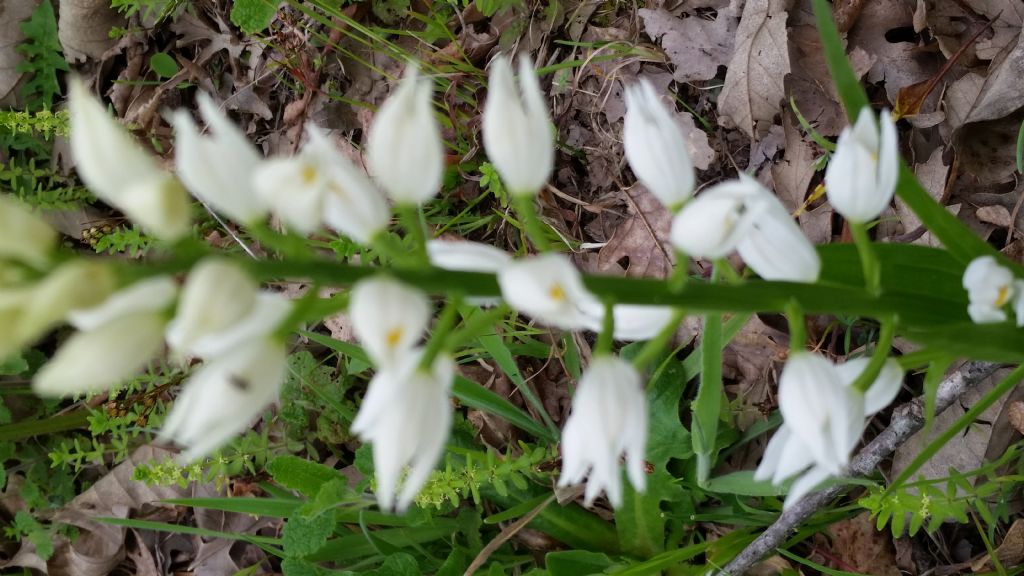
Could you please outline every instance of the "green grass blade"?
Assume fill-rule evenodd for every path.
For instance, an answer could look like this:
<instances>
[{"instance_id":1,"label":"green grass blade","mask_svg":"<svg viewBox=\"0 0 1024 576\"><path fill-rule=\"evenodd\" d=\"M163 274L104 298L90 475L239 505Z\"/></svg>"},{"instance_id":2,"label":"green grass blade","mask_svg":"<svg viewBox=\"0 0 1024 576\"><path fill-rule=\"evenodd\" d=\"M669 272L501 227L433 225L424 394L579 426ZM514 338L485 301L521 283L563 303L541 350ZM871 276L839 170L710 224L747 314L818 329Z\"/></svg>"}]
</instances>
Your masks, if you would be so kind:
<instances>
[{"instance_id":1,"label":"green grass blade","mask_svg":"<svg viewBox=\"0 0 1024 576\"><path fill-rule=\"evenodd\" d=\"M194 535L206 537L245 541L260 544L279 545L283 542L277 538L238 533L217 531L195 527L152 521L107 517L96 517L95 521L131 528Z\"/></svg>"},{"instance_id":2,"label":"green grass blade","mask_svg":"<svg viewBox=\"0 0 1024 576\"><path fill-rule=\"evenodd\" d=\"M504 418L508 422L537 437L553 443L558 438L547 428L538 423L528 415L510 402L479 384L461 376L457 376L452 390L453 394L463 405L488 412Z\"/></svg>"},{"instance_id":3,"label":"green grass blade","mask_svg":"<svg viewBox=\"0 0 1024 576\"><path fill-rule=\"evenodd\" d=\"M869 105L869 101L846 55L843 43L834 21L832 12L828 0L813 0L813 4L816 21L826 59L828 69L847 114L851 122L855 119L861 108Z\"/></svg>"},{"instance_id":4,"label":"green grass blade","mask_svg":"<svg viewBox=\"0 0 1024 576\"><path fill-rule=\"evenodd\" d=\"M709 478L723 399L722 376L722 319L720 314L708 314L705 319L701 348L702 367L699 388L692 406L693 416L691 431L691 438L693 442L693 448L697 458L697 484L704 485Z\"/></svg>"}]
</instances>

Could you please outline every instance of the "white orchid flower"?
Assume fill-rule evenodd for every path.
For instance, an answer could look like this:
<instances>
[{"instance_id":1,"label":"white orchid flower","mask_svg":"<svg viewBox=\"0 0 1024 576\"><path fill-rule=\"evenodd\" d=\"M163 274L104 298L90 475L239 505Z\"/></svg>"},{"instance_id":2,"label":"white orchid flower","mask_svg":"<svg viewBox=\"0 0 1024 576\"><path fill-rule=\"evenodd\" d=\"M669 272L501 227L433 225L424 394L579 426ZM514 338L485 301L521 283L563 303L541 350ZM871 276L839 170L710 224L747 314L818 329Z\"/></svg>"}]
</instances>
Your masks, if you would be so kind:
<instances>
[{"instance_id":1,"label":"white orchid flower","mask_svg":"<svg viewBox=\"0 0 1024 576\"><path fill-rule=\"evenodd\" d=\"M255 173L263 158L238 127L225 116L206 93L200 92L197 96L198 108L210 131L210 135L202 136L188 111L180 109L170 116L175 132L175 163L178 176L189 190L197 197L235 221L244 224L252 224L265 218L268 208L266 201L255 191L250 178Z\"/></svg>"},{"instance_id":2,"label":"white orchid flower","mask_svg":"<svg viewBox=\"0 0 1024 576\"><path fill-rule=\"evenodd\" d=\"M323 202L323 219L328 226L363 244L369 244L377 234L386 228L390 220L390 209L384 197L366 175L342 154L321 129L311 124L307 128L308 144L313 150L326 174Z\"/></svg>"},{"instance_id":3,"label":"white orchid flower","mask_svg":"<svg viewBox=\"0 0 1024 576\"><path fill-rule=\"evenodd\" d=\"M421 205L435 196L441 188L444 166L444 147L432 104L433 82L420 80L417 66L410 63L398 88L380 108L369 131L367 147L367 159L371 173L395 203L402 205Z\"/></svg>"},{"instance_id":4,"label":"white orchid flower","mask_svg":"<svg viewBox=\"0 0 1024 576\"><path fill-rule=\"evenodd\" d=\"M769 443L761 462L754 475L755 480L769 480L778 485L798 474L802 475L791 487L783 507L788 509L807 493L828 478L844 473L851 453L859 440L868 417L889 405L899 392L904 373L895 359L887 359L880 372L864 395L851 387L870 362L870 358L858 358L837 366L819 355L803 352L792 356L783 371L779 388L779 406L785 420Z\"/></svg>"},{"instance_id":5,"label":"white orchid flower","mask_svg":"<svg viewBox=\"0 0 1024 576\"><path fill-rule=\"evenodd\" d=\"M627 109L623 130L623 141L626 157L636 177L662 204L671 209L679 207L692 195L696 178L686 141L672 113L662 102L649 81L642 79L637 83L626 87L625 98Z\"/></svg>"},{"instance_id":6,"label":"white orchid flower","mask_svg":"<svg viewBox=\"0 0 1024 576\"><path fill-rule=\"evenodd\" d=\"M854 126L845 128L840 135L833 155L826 170L825 177L826 192L830 203L837 212L851 222L864 223L878 217L892 200L899 175L899 156L897 130L888 111L883 110L877 122L874 114L869 108L863 107Z\"/></svg>"},{"instance_id":7,"label":"white orchid flower","mask_svg":"<svg viewBox=\"0 0 1024 576\"><path fill-rule=\"evenodd\" d=\"M124 212L130 219L155 236L168 240L176 240L188 233L190 226L190 204L187 193L174 176L160 168L152 157L141 149L126 130L110 116L98 101L92 97L80 79L73 77L69 83L70 139L71 149L78 173L87 186L102 200Z\"/></svg>"},{"instance_id":8,"label":"white orchid flower","mask_svg":"<svg viewBox=\"0 0 1024 576\"><path fill-rule=\"evenodd\" d=\"M546 325L566 330L593 329L595 323L592 311L594 306L600 306L599 300L585 288L580 273L568 258L561 254L549 253L516 260L504 266L498 273L498 281L504 300L515 309Z\"/></svg>"},{"instance_id":9,"label":"white orchid flower","mask_svg":"<svg viewBox=\"0 0 1024 576\"><path fill-rule=\"evenodd\" d=\"M11 195L3 194L0 198L0 259L9 259L18 260L35 267L40 268L47 264L57 243L57 233L44 221L30 210L29 207Z\"/></svg>"},{"instance_id":10,"label":"white orchid flower","mask_svg":"<svg viewBox=\"0 0 1024 576\"><path fill-rule=\"evenodd\" d=\"M349 310L355 334L374 363L381 369L400 363L423 337L434 312L427 296L421 291L385 276L377 276L357 281L351 292Z\"/></svg>"},{"instance_id":11,"label":"white orchid flower","mask_svg":"<svg viewBox=\"0 0 1024 576\"><path fill-rule=\"evenodd\" d=\"M291 310L291 302L281 295L260 291L255 281L235 263L215 258L210 258L202 261L193 268L184 286L175 317L167 327L167 342L177 357L189 356L208 359L225 353L247 341L264 337L280 326Z\"/></svg>"},{"instance_id":12,"label":"white orchid flower","mask_svg":"<svg viewBox=\"0 0 1024 576\"><path fill-rule=\"evenodd\" d=\"M547 182L553 169L554 151L550 119L544 95L540 87L535 70L529 57L524 56L519 59L519 85L517 89L510 62L503 56L498 56L491 65L488 84L488 93L482 120L483 140L487 155L499 173L507 189L514 195L535 195Z\"/></svg>"},{"instance_id":13,"label":"white orchid flower","mask_svg":"<svg viewBox=\"0 0 1024 576\"><path fill-rule=\"evenodd\" d=\"M709 259L721 258L736 250L748 266L764 279L800 282L815 282L819 276L821 266L820 257L776 196L751 177L741 174L738 180L728 181L709 188L685 206L674 218L670 238L674 246L690 256Z\"/></svg>"},{"instance_id":14,"label":"white orchid flower","mask_svg":"<svg viewBox=\"0 0 1024 576\"><path fill-rule=\"evenodd\" d=\"M70 323L80 330L59 348L51 360L38 371L33 380L33 388L38 394L48 396L64 396L102 391L133 376L162 350L164 328L167 322L166 312L174 300L178 288L172 278L160 276L138 282L116 293L95 308L73 311L67 315Z\"/></svg>"},{"instance_id":15,"label":"white orchid flower","mask_svg":"<svg viewBox=\"0 0 1024 576\"><path fill-rule=\"evenodd\" d=\"M599 356L594 358L582 376L572 401L572 411L563 431L562 439L563 467L558 484L562 486L578 484L588 476L584 502L588 507L603 490L614 508L620 507L622 500L620 457L625 457L628 478L635 489L642 492L646 487L645 464L646 444L648 432L647 402L639 372L629 363L615 356Z\"/></svg>"},{"instance_id":16,"label":"white orchid flower","mask_svg":"<svg viewBox=\"0 0 1024 576\"><path fill-rule=\"evenodd\" d=\"M1004 306L1012 301L1016 303L1015 292L1016 285L1013 274L1008 268L1000 266L994 256L980 256L971 261L965 270L962 281L963 287L967 290L969 300L968 313L974 323L983 324L1004 322L1007 318ZM1018 314L1018 323L1022 318Z\"/></svg>"},{"instance_id":17,"label":"white orchid flower","mask_svg":"<svg viewBox=\"0 0 1024 576\"><path fill-rule=\"evenodd\" d=\"M452 406L448 395L455 375L455 364L450 358L443 356L436 358L429 369L420 368L423 350L417 349L401 357L397 362L378 371L369 384L369 388L351 428L363 441L372 443L376 480L376 495L381 509L404 512L426 481L443 453L452 423ZM395 497L402 471L408 465L410 469L399 494Z\"/></svg>"},{"instance_id":18,"label":"white orchid flower","mask_svg":"<svg viewBox=\"0 0 1024 576\"><path fill-rule=\"evenodd\" d=\"M173 441L186 448L180 458L181 462L191 462L211 453L248 428L256 417L277 398L280 386L286 374L287 356L284 344L268 338L259 338L247 342L203 365L186 383L170 411L160 433L160 440Z\"/></svg>"}]
</instances>

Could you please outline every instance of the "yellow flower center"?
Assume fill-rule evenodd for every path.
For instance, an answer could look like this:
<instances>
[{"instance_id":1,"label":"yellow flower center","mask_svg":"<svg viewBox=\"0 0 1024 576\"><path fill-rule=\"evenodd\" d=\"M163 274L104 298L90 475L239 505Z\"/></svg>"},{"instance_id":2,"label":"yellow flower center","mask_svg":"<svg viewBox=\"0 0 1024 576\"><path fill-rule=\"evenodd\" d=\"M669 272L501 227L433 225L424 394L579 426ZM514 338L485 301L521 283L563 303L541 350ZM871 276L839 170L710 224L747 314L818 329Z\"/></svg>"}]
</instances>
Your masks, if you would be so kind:
<instances>
[{"instance_id":1,"label":"yellow flower center","mask_svg":"<svg viewBox=\"0 0 1024 576\"><path fill-rule=\"evenodd\" d=\"M553 300L558 301L563 301L566 297L565 292L562 286L557 283L551 285L549 291L549 295Z\"/></svg>"},{"instance_id":2,"label":"yellow flower center","mask_svg":"<svg viewBox=\"0 0 1024 576\"><path fill-rule=\"evenodd\" d=\"M404 332L401 327L395 327L388 331L386 335L386 341L389 347L396 347L402 337Z\"/></svg>"},{"instance_id":3,"label":"yellow flower center","mask_svg":"<svg viewBox=\"0 0 1024 576\"><path fill-rule=\"evenodd\" d=\"M306 164L303 168L301 174L301 179L305 185L312 185L316 179L318 175L317 170L314 166Z\"/></svg>"},{"instance_id":4,"label":"yellow flower center","mask_svg":"<svg viewBox=\"0 0 1024 576\"><path fill-rule=\"evenodd\" d=\"M998 292L998 296L995 303L996 306L999 307L1003 306L1009 298L1009 285L1004 285L999 288Z\"/></svg>"}]
</instances>

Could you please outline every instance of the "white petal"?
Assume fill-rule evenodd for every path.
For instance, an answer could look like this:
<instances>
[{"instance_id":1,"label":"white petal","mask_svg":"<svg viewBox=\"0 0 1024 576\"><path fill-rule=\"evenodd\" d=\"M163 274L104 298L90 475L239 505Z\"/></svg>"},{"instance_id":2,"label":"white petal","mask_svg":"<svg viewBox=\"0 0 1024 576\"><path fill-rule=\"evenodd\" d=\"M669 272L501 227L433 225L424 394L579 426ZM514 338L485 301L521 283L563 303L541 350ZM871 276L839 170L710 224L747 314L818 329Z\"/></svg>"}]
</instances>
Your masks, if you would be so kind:
<instances>
[{"instance_id":1,"label":"white petal","mask_svg":"<svg viewBox=\"0 0 1024 576\"><path fill-rule=\"evenodd\" d=\"M783 509L785 511L790 509L806 495L816 487L827 479L832 476L828 471L820 467L813 467L794 482L784 502Z\"/></svg>"},{"instance_id":2,"label":"white petal","mask_svg":"<svg viewBox=\"0 0 1024 576\"><path fill-rule=\"evenodd\" d=\"M776 197L765 191L765 206L753 223L749 232L738 243L737 250L748 266L764 279L771 280L802 282L816 282L822 265L815 249Z\"/></svg>"},{"instance_id":3,"label":"white petal","mask_svg":"<svg viewBox=\"0 0 1024 576\"><path fill-rule=\"evenodd\" d=\"M903 379L903 372L895 358L887 359L875 381L870 386L865 395L865 415L869 416L880 411L889 405L899 393ZM842 380L847 387L853 384L870 362L869 358L863 357L847 361L847 362L836 367Z\"/></svg>"},{"instance_id":4,"label":"white petal","mask_svg":"<svg viewBox=\"0 0 1024 576\"><path fill-rule=\"evenodd\" d=\"M238 322L219 331L197 337L189 347L189 355L207 359L224 354L249 341L271 335L287 319L293 308L292 300L281 294L263 291L258 293L251 309Z\"/></svg>"},{"instance_id":5,"label":"white petal","mask_svg":"<svg viewBox=\"0 0 1024 576\"><path fill-rule=\"evenodd\" d=\"M99 327L120 317L141 312L155 312L163 310L170 306L177 294L177 285L171 277L159 276L137 282L114 294L97 307L71 311L68 315L68 322L80 330L91 330Z\"/></svg>"},{"instance_id":6,"label":"white petal","mask_svg":"<svg viewBox=\"0 0 1024 576\"><path fill-rule=\"evenodd\" d=\"M193 268L183 288L176 315L168 326L167 333L168 344L178 355L199 355L196 344L206 337L231 328L251 313L257 301L258 285L237 264L214 258L209 258L202 261Z\"/></svg>"},{"instance_id":7,"label":"white petal","mask_svg":"<svg viewBox=\"0 0 1024 576\"><path fill-rule=\"evenodd\" d=\"M11 196L5 194L0 197L0 258L9 258L22 261L33 266L42 267L46 265L57 242L57 233L37 215L30 211L28 206Z\"/></svg>"},{"instance_id":8,"label":"white petal","mask_svg":"<svg viewBox=\"0 0 1024 576\"><path fill-rule=\"evenodd\" d=\"M103 262L76 258L61 265L43 279L28 288L26 296L18 298L20 303L17 325L4 325L4 331L12 332L16 335L17 347L33 342L63 320L71 310L81 309L96 306L111 294L114 287L114 275L109 266Z\"/></svg>"},{"instance_id":9,"label":"white petal","mask_svg":"<svg viewBox=\"0 0 1024 576\"><path fill-rule=\"evenodd\" d=\"M212 134L205 137L201 136L191 116L184 110L176 110L171 118L175 129L175 162L178 175L192 193L209 204L214 209L241 223L253 223L263 218L267 210L266 204L253 188L248 177L254 173L262 158L238 127L224 116L206 93L200 92L197 97L200 111Z\"/></svg>"},{"instance_id":10,"label":"white petal","mask_svg":"<svg viewBox=\"0 0 1024 576\"><path fill-rule=\"evenodd\" d=\"M432 307L428 298L423 292L388 277L378 276L359 281L352 289L349 308L354 332L370 357L379 368L395 364L404 356L422 339L432 316Z\"/></svg>"},{"instance_id":11,"label":"white petal","mask_svg":"<svg viewBox=\"0 0 1024 576\"><path fill-rule=\"evenodd\" d=\"M253 182L256 192L269 206L273 214L277 216L290 228L302 235L307 235L316 231L321 225L328 179L324 169L317 160L316 154L307 151L305 146L298 156L287 158L273 158L261 164L255 172Z\"/></svg>"},{"instance_id":12,"label":"white petal","mask_svg":"<svg viewBox=\"0 0 1024 576\"><path fill-rule=\"evenodd\" d=\"M102 391L133 376L162 349L165 320L161 314L142 312L119 317L108 323L92 330L77 333L61 346L51 360L38 371L33 380L33 388L38 394L48 396L64 396Z\"/></svg>"},{"instance_id":13,"label":"white petal","mask_svg":"<svg viewBox=\"0 0 1024 576\"><path fill-rule=\"evenodd\" d=\"M711 259L721 258L733 251L749 232L766 207L766 198L771 195L752 179L742 178L721 183L707 189L692 201L686 204L673 220L670 238L676 248L693 257Z\"/></svg>"},{"instance_id":14,"label":"white petal","mask_svg":"<svg viewBox=\"0 0 1024 576\"><path fill-rule=\"evenodd\" d=\"M511 255L504 251L489 244L468 241L430 240L427 243L427 251L431 264L439 268L456 271L483 272L497 272L513 260Z\"/></svg>"},{"instance_id":15,"label":"white petal","mask_svg":"<svg viewBox=\"0 0 1024 576\"><path fill-rule=\"evenodd\" d=\"M627 108L623 130L623 142L627 159L634 173L644 186L667 207L679 206L689 198L693 191L695 176L685 139L674 117L660 100L649 82L644 78L638 84L626 87L625 93Z\"/></svg>"},{"instance_id":16,"label":"white petal","mask_svg":"<svg viewBox=\"0 0 1024 576\"><path fill-rule=\"evenodd\" d=\"M565 255L550 253L517 260L506 265L498 274L498 280L505 301L519 312L530 316L544 324L567 330L592 328L592 320L582 309L597 300L584 286L579 272Z\"/></svg>"},{"instance_id":17,"label":"white petal","mask_svg":"<svg viewBox=\"0 0 1024 576\"><path fill-rule=\"evenodd\" d=\"M979 324L1001 323L1007 321L1007 315L1005 311L999 308L994 308L990 305L986 303L973 303L968 306L968 313L973 322Z\"/></svg>"},{"instance_id":18,"label":"white petal","mask_svg":"<svg viewBox=\"0 0 1024 576\"><path fill-rule=\"evenodd\" d=\"M180 459L186 462L193 461L212 452L249 427L251 423L276 397L286 369L286 351L283 344L269 340L257 340L239 348L201 367L187 383L171 411L160 434L161 439L173 441L187 447Z\"/></svg>"},{"instance_id":19,"label":"white petal","mask_svg":"<svg viewBox=\"0 0 1024 576\"><path fill-rule=\"evenodd\" d=\"M394 201L399 204L419 205L434 197L441 187L444 167L444 148L439 128L434 115L432 99L434 86L428 81L420 81L416 64L409 64L405 76L397 89L380 108L369 131L367 149L367 159L371 173Z\"/></svg>"},{"instance_id":20,"label":"white petal","mask_svg":"<svg viewBox=\"0 0 1024 576\"><path fill-rule=\"evenodd\" d=\"M1013 305L1018 327L1024 326L1024 281L1020 280L1015 280L1013 284L1014 292Z\"/></svg>"},{"instance_id":21,"label":"white petal","mask_svg":"<svg viewBox=\"0 0 1024 576\"><path fill-rule=\"evenodd\" d=\"M833 471L838 471L842 457L834 452L834 428L837 424L836 416L849 408L844 405L847 389L839 379L838 373L833 364L823 357L805 352L792 354L782 372L779 385L779 407L787 425L795 436L800 438L814 457L815 461Z\"/></svg>"}]
</instances>

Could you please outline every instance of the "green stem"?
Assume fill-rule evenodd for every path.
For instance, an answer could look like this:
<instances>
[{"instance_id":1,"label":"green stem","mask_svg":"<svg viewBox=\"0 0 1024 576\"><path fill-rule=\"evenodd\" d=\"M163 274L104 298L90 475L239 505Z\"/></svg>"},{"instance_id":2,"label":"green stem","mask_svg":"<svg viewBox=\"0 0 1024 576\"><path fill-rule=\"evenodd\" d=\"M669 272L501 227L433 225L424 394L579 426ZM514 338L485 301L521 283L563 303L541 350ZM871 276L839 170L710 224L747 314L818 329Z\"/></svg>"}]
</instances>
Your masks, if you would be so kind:
<instances>
[{"instance_id":1,"label":"green stem","mask_svg":"<svg viewBox=\"0 0 1024 576\"><path fill-rule=\"evenodd\" d=\"M722 380L722 314L706 314L704 329L701 342L702 356L702 367L700 384L693 404L692 435L693 448L697 458L697 483L702 486L706 484L710 476L723 397ZM711 283L718 283L720 279L720 266L714 265Z\"/></svg>"},{"instance_id":2,"label":"green stem","mask_svg":"<svg viewBox=\"0 0 1024 576\"><path fill-rule=\"evenodd\" d=\"M669 290L674 293L680 293L685 287L689 277L689 259L687 254L680 250L676 249L675 254L676 264L671 275L668 280Z\"/></svg>"},{"instance_id":3,"label":"green stem","mask_svg":"<svg viewBox=\"0 0 1024 576\"><path fill-rule=\"evenodd\" d=\"M413 251L419 263L425 264L429 261L426 250L426 234L422 220L419 207L415 205L396 205L395 210L403 227L413 242Z\"/></svg>"},{"instance_id":4,"label":"green stem","mask_svg":"<svg viewBox=\"0 0 1024 576\"><path fill-rule=\"evenodd\" d=\"M806 331L805 317L799 303L794 300L786 307L786 315L789 326L790 336L790 353L792 354L805 350L807 336Z\"/></svg>"},{"instance_id":5,"label":"green stem","mask_svg":"<svg viewBox=\"0 0 1024 576\"><path fill-rule=\"evenodd\" d=\"M879 261L875 253L865 224L849 221L849 226L860 258L867 291L871 296L878 296L881 292L881 271Z\"/></svg>"},{"instance_id":6,"label":"green stem","mask_svg":"<svg viewBox=\"0 0 1024 576\"><path fill-rule=\"evenodd\" d=\"M896 321L891 317L881 320L881 328L879 338L874 352L864 372L860 374L853 384L854 389L864 393L869 389L876 379L889 356L895 333Z\"/></svg>"},{"instance_id":7,"label":"green stem","mask_svg":"<svg viewBox=\"0 0 1024 576\"><path fill-rule=\"evenodd\" d=\"M513 194L512 198L516 212L527 236L538 252L546 252L551 249L543 229L543 226L537 214L534 204L534 196L522 194Z\"/></svg>"},{"instance_id":8,"label":"green stem","mask_svg":"<svg viewBox=\"0 0 1024 576\"><path fill-rule=\"evenodd\" d=\"M594 356L607 355L611 354L613 346L614 332L614 320L613 301L609 299L604 302L604 315L602 321L602 328L598 335L598 339L594 349Z\"/></svg>"},{"instance_id":9,"label":"green stem","mask_svg":"<svg viewBox=\"0 0 1024 576\"><path fill-rule=\"evenodd\" d=\"M684 319L684 311L680 308L675 308L673 312L671 319L654 338L647 342L633 359L633 363L637 370L641 372L645 371L652 363L658 360L678 329L679 323Z\"/></svg>"},{"instance_id":10,"label":"green stem","mask_svg":"<svg viewBox=\"0 0 1024 576\"><path fill-rule=\"evenodd\" d=\"M435 324L434 329L424 351L420 364L421 369L429 370L433 362L442 351L444 351L447 340L455 325L459 306L461 302L461 297L457 295L451 298L445 305Z\"/></svg>"}]
</instances>

